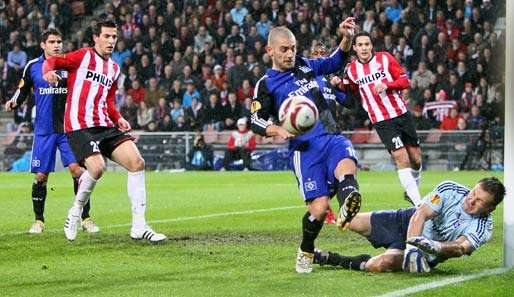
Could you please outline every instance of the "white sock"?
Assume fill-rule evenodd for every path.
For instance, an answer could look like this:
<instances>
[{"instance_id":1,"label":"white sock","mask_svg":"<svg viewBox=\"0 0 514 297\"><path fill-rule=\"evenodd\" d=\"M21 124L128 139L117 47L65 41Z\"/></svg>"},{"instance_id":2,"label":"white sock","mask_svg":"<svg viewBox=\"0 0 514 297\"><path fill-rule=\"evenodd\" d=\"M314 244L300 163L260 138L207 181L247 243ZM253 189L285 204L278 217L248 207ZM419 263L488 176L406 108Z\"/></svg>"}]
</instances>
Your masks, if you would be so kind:
<instances>
[{"instance_id":1,"label":"white sock","mask_svg":"<svg viewBox=\"0 0 514 297\"><path fill-rule=\"evenodd\" d=\"M92 178L88 171L86 171L79 177L79 184L75 198L72 208L72 214L77 216L81 215L83 207L88 201L93 190L97 182L98 181Z\"/></svg>"},{"instance_id":2,"label":"white sock","mask_svg":"<svg viewBox=\"0 0 514 297\"><path fill-rule=\"evenodd\" d=\"M419 189L420 182L422 169L420 166L419 170L416 170L411 168L411 173L416 182L418 189Z\"/></svg>"},{"instance_id":3,"label":"white sock","mask_svg":"<svg viewBox=\"0 0 514 297\"><path fill-rule=\"evenodd\" d=\"M415 180L411 172L411 168L403 168L405 169L400 169L397 171L401 183L407 193L407 194L412 201L416 207L420 205L421 201L421 197Z\"/></svg>"},{"instance_id":4,"label":"white sock","mask_svg":"<svg viewBox=\"0 0 514 297\"><path fill-rule=\"evenodd\" d=\"M145 174L144 170L140 171L134 172L128 172L127 185L127 189L128 193L132 206L132 228L137 229L143 229L146 225L145 215L146 203Z\"/></svg>"}]
</instances>

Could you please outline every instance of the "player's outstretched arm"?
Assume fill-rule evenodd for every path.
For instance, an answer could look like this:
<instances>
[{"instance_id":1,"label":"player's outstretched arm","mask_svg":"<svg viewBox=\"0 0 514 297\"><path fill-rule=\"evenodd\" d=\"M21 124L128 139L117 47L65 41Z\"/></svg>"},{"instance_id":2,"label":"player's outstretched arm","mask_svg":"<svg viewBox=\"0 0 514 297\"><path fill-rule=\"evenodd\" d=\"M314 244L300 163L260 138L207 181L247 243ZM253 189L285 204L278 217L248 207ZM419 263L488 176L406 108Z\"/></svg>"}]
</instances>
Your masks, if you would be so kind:
<instances>
[{"instance_id":1,"label":"player's outstretched arm","mask_svg":"<svg viewBox=\"0 0 514 297\"><path fill-rule=\"evenodd\" d=\"M347 53L350 51L352 42L353 34L355 26L354 19L353 17L347 17L339 26L339 31L343 37L338 49L333 52L327 57L323 57L316 59L304 59L314 72L316 76L321 75L326 75L334 73L340 70L343 66L343 64L347 58Z\"/></svg>"},{"instance_id":2,"label":"player's outstretched arm","mask_svg":"<svg viewBox=\"0 0 514 297\"><path fill-rule=\"evenodd\" d=\"M464 236L459 237L457 240L453 241L446 242L442 242L431 240L421 236L416 237L411 237L406 240L406 243L415 246L419 248L425 252L437 256L441 256L447 258L460 257L464 255L469 254L473 251L473 247L470 241Z\"/></svg>"},{"instance_id":3,"label":"player's outstretched arm","mask_svg":"<svg viewBox=\"0 0 514 297\"><path fill-rule=\"evenodd\" d=\"M18 88L11 99L4 104L5 111L11 111L17 106L23 103L30 93L33 86L32 78L30 72L30 68L32 64L32 61L25 65L24 72L23 70L22 77L18 84Z\"/></svg>"}]
</instances>

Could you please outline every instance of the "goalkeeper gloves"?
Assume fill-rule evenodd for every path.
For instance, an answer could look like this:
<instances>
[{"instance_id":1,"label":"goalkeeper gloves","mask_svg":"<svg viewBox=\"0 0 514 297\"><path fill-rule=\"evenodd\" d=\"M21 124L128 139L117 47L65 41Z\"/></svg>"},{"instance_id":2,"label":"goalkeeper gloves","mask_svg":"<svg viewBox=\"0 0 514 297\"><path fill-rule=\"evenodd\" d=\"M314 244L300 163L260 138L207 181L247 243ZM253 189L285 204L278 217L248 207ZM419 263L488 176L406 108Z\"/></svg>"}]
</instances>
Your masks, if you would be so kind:
<instances>
[{"instance_id":1,"label":"goalkeeper gloves","mask_svg":"<svg viewBox=\"0 0 514 297\"><path fill-rule=\"evenodd\" d=\"M403 271L411 273L423 273L430 272L430 267L427 260L420 249L412 245L407 244L405 251L404 249Z\"/></svg>"},{"instance_id":2,"label":"goalkeeper gloves","mask_svg":"<svg viewBox=\"0 0 514 297\"><path fill-rule=\"evenodd\" d=\"M407 244L414 246L429 254L437 256L438 255L440 255L441 251L441 244L440 242L429 239L422 236L415 236L413 237L409 237L406 241Z\"/></svg>"}]
</instances>

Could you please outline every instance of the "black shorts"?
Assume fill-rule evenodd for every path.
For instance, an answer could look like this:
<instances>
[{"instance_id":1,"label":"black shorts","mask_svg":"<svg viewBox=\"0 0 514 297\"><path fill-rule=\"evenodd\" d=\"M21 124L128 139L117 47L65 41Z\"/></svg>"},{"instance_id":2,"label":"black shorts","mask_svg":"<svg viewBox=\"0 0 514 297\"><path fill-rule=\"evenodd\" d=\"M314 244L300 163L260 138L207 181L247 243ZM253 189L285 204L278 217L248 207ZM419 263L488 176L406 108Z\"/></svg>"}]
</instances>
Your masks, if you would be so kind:
<instances>
[{"instance_id":1,"label":"black shorts","mask_svg":"<svg viewBox=\"0 0 514 297\"><path fill-rule=\"evenodd\" d=\"M408 208L404 209L385 211L380 211L372 212L370 221L371 225L371 233L367 238L374 248L382 247L388 249L398 249L405 250L405 241L410 220L416 209L414 208Z\"/></svg>"},{"instance_id":2,"label":"black shorts","mask_svg":"<svg viewBox=\"0 0 514 297\"><path fill-rule=\"evenodd\" d=\"M390 152L395 151L402 148L406 146L419 146L419 139L417 135L414 122L412 116L410 112L406 112L406 113L398 117L392 119L386 120L376 123L373 125L379 136L381 140L388 150Z\"/></svg>"},{"instance_id":3,"label":"black shorts","mask_svg":"<svg viewBox=\"0 0 514 297\"><path fill-rule=\"evenodd\" d=\"M110 158L112 153L118 145L125 141L134 139L131 135L125 132L122 132L116 128L112 127L94 127L74 131L66 134L73 152L78 162L82 165L85 159L93 154L100 153L105 157Z\"/></svg>"}]
</instances>

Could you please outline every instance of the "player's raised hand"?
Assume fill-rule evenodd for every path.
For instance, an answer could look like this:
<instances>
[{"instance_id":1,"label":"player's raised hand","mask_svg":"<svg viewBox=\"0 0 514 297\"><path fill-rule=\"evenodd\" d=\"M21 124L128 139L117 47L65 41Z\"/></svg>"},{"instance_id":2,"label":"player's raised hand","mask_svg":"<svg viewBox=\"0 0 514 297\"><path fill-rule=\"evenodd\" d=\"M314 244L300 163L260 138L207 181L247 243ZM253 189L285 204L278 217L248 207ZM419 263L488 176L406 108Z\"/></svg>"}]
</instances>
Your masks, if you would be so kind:
<instances>
[{"instance_id":1,"label":"player's raised hand","mask_svg":"<svg viewBox=\"0 0 514 297\"><path fill-rule=\"evenodd\" d=\"M339 28L338 28L341 35L343 36L351 39L352 38L354 34L355 24L355 19L352 17L347 17L346 19L339 24Z\"/></svg>"},{"instance_id":2,"label":"player's raised hand","mask_svg":"<svg viewBox=\"0 0 514 297\"><path fill-rule=\"evenodd\" d=\"M118 124L118 129L123 132L127 132L131 130L131 126L129 122L122 117L119 120L118 118L117 126Z\"/></svg>"},{"instance_id":3,"label":"player's raised hand","mask_svg":"<svg viewBox=\"0 0 514 297\"><path fill-rule=\"evenodd\" d=\"M50 84L56 86L58 83L62 78L54 71L50 71L43 75L43 79L49 83Z\"/></svg>"},{"instance_id":4,"label":"player's raised hand","mask_svg":"<svg viewBox=\"0 0 514 297\"><path fill-rule=\"evenodd\" d=\"M10 111L14 109L17 105L17 104L14 100L10 100L6 102L4 107L5 109L5 111Z\"/></svg>"}]
</instances>

